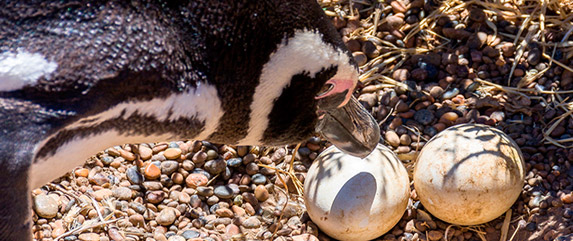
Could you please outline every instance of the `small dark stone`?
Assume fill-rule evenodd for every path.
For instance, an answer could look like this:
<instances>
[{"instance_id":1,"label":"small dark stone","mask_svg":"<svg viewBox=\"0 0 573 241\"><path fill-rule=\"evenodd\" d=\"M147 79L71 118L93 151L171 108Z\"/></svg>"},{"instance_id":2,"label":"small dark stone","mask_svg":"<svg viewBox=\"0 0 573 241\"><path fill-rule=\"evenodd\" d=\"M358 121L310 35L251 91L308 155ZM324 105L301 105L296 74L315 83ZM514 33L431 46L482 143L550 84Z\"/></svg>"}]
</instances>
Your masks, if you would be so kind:
<instances>
[{"instance_id":1,"label":"small dark stone","mask_svg":"<svg viewBox=\"0 0 573 241\"><path fill-rule=\"evenodd\" d=\"M205 170L214 175L222 172L225 171L226 163L222 158L218 158L206 162L204 166Z\"/></svg>"},{"instance_id":2,"label":"small dark stone","mask_svg":"<svg viewBox=\"0 0 573 241\"><path fill-rule=\"evenodd\" d=\"M532 232L536 230L537 228L537 224L533 222L529 222L531 223L528 223L525 227L527 231Z\"/></svg>"},{"instance_id":3,"label":"small dark stone","mask_svg":"<svg viewBox=\"0 0 573 241\"><path fill-rule=\"evenodd\" d=\"M227 165L230 167L237 167L241 165L243 161L241 158L232 158L228 160L227 161Z\"/></svg>"},{"instance_id":4,"label":"small dark stone","mask_svg":"<svg viewBox=\"0 0 573 241\"><path fill-rule=\"evenodd\" d=\"M220 198L224 199L228 199L233 197L233 189L227 186L224 186L223 185L215 187L214 192L214 194Z\"/></svg>"},{"instance_id":5,"label":"small dark stone","mask_svg":"<svg viewBox=\"0 0 573 241\"><path fill-rule=\"evenodd\" d=\"M207 186L200 186L196 188L198 194L202 196L210 196L214 194L214 192L213 187Z\"/></svg>"},{"instance_id":6,"label":"small dark stone","mask_svg":"<svg viewBox=\"0 0 573 241\"><path fill-rule=\"evenodd\" d=\"M418 122L423 125L427 125L431 124L434 120L435 119L434 114L430 111L426 109L421 109L414 114L414 119Z\"/></svg>"},{"instance_id":7,"label":"small dark stone","mask_svg":"<svg viewBox=\"0 0 573 241\"><path fill-rule=\"evenodd\" d=\"M142 174L139 172L137 167L134 166L127 169L126 174L127 177L130 182L130 183L138 185L143 183L144 178Z\"/></svg>"},{"instance_id":8,"label":"small dark stone","mask_svg":"<svg viewBox=\"0 0 573 241\"><path fill-rule=\"evenodd\" d=\"M263 175L259 173L252 175L252 183L259 185L264 185L267 181L267 180L266 176Z\"/></svg>"}]
</instances>

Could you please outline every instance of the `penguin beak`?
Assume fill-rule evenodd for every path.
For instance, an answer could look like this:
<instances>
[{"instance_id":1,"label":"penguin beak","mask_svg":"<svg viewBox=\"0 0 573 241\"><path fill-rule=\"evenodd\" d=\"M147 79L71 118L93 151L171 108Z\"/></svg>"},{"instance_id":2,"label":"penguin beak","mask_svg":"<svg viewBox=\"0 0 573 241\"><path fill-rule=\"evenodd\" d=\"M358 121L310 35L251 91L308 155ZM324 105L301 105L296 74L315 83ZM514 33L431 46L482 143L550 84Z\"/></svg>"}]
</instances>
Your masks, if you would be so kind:
<instances>
[{"instance_id":1,"label":"penguin beak","mask_svg":"<svg viewBox=\"0 0 573 241\"><path fill-rule=\"evenodd\" d=\"M352 96L353 85L348 88L347 84L334 81L335 84L325 93L316 97L319 101L318 106L319 122L316 128L319 133L338 148L347 153L362 158L364 158L372 152L380 140L380 131L377 123L364 107Z\"/></svg>"}]
</instances>

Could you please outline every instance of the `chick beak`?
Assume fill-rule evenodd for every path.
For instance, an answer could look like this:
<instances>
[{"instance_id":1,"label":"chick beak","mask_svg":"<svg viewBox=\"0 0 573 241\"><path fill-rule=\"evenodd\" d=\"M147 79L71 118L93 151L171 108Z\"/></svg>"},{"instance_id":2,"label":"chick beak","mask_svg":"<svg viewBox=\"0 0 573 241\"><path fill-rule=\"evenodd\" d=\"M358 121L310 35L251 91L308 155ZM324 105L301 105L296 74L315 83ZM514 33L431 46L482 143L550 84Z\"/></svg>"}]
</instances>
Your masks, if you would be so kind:
<instances>
[{"instance_id":1,"label":"chick beak","mask_svg":"<svg viewBox=\"0 0 573 241\"><path fill-rule=\"evenodd\" d=\"M325 138L337 147L346 153L362 158L366 157L374 150L380 139L380 131L377 123L364 107L352 96L352 91L355 83L351 80L345 81L330 80L326 83L332 85L328 91L316 97L319 101L318 106L319 122L316 127L317 131Z\"/></svg>"}]
</instances>

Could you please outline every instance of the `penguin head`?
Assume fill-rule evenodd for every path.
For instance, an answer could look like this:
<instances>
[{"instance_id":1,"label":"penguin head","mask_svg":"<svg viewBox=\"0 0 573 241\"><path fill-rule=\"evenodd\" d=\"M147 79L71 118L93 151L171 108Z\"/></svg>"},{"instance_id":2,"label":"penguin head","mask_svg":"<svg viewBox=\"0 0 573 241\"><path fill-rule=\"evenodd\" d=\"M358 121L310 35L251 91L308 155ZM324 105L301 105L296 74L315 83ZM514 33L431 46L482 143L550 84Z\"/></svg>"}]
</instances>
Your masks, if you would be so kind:
<instances>
[{"instance_id":1,"label":"penguin head","mask_svg":"<svg viewBox=\"0 0 573 241\"><path fill-rule=\"evenodd\" d=\"M238 144L282 145L303 141L318 131L331 142L348 153L363 156L369 154L379 141L379 132L378 125L366 110L352 98L352 94L358 80L358 70L350 52L346 48L338 33L315 1L265 1L256 3L257 7L242 6L244 16L237 18L235 26L240 25L241 34L234 35L226 42L227 46L242 46L239 50L227 47L228 51L218 52L223 59L232 63L231 72L253 77L251 83L256 83L255 88L230 87L226 81L225 87L234 91L242 89L249 98L248 129L244 130L244 137L237 140ZM228 128L234 131L242 131L240 127ZM241 111L239 108L228 111ZM224 65L225 61L217 63Z\"/></svg>"}]
</instances>

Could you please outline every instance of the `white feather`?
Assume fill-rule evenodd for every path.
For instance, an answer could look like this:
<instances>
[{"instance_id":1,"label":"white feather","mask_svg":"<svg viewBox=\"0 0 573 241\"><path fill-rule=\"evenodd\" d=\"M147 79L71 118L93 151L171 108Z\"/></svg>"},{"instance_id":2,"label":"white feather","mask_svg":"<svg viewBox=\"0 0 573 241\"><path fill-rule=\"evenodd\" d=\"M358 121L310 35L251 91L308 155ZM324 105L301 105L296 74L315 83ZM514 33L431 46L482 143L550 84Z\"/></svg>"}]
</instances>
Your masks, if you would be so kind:
<instances>
[{"instance_id":1,"label":"white feather","mask_svg":"<svg viewBox=\"0 0 573 241\"><path fill-rule=\"evenodd\" d=\"M30 86L36 84L39 79L43 76L47 76L55 71L58 67L57 63L49 61L40 54L38 53L31 53L24 51L18 51L17 53L9 52L4 52L0 54L0 91L12 91L20 89L26 86Z\"/></svg>"}]
</instances>

